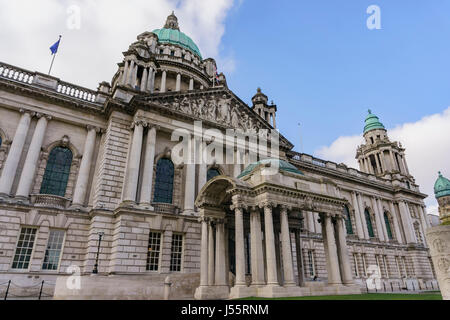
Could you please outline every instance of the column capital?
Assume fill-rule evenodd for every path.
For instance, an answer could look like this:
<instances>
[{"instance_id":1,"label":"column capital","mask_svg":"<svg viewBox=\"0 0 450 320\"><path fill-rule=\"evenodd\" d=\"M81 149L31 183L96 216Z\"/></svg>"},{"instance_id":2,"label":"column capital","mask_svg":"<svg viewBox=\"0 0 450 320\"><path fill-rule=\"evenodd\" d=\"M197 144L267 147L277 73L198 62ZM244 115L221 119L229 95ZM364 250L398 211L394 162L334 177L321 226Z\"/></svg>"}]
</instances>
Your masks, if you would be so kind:
<instances>
[{"instance_id":1,"label":"column capital","mask_svg":"<svg viewBox=\"0 0 450 320\"><path fill-rule=\"evenodd\" d=\"M105 131L101 128L96 126L91 125L87 125L86 127L87 131L90 131L95 130L96 133L102 133Z\"/></svg>"},{"instance_id":2,"label":"column capital","mask_svg":"<svg viewBox=\"0 0 450 320\"><path fill-rule=\"evenodd\" d=\"M158 131L161 130L161 126L160 125L149 122L147 122L147 126L149 130L154 129Z\"/></svg>"},{"instance_id":3,"label":"column capital","mask_svg":"<svg viewBox=\"0 0 450 320\"><path fill-rule=\"evenodd\" d=\"M27 114L31 116L32 117L33 117L37 114L33 111L32 111L24 109L20 109L19 112L22 114Z\"/></svg>"},{"instance_id":4,"label":"column capital","mask_svg":"<svg viewBox=\"0 0 450 320\"><path fill-rule=\"evenodd\" d=\"M42 113L35 113L34 116L38 119L45 118L49 121L53 119L53 117L49 115Z\"/></svg>"},{"instance_id":5,"label":"column capital","mask_svg":"<svg viewBox=\"0 0 450 320\"><path fill-rule=\"evenodd\" d=\"M134 129L137 126L147 127L148 125L148 123L143 119L138 118L134 120L131 125L130 129Z\"/></svg>"},{"instance_id":6,"label":"column capital","mask_svg":"<svg viewBox=\"0 0 450 320\"><path fill-rule=\"evenodd\" d=\"M264 209L269 209L271 210L275 208L276 206L276 204L272 202L269 201L263 202L257 206L259 206L259 208Z\"/></svg>"},{"instance_id":7,"label":"column capital","mask_svg":"<svg viewBox=\"0 0 450 320\"><path fill-rule=\"evenodd\" d=\"M230 208L232 211L239 210L243 210L249 207L246 204L239 202L237 203L236 203L230 206Z\"/></svg>"}]
</instances>

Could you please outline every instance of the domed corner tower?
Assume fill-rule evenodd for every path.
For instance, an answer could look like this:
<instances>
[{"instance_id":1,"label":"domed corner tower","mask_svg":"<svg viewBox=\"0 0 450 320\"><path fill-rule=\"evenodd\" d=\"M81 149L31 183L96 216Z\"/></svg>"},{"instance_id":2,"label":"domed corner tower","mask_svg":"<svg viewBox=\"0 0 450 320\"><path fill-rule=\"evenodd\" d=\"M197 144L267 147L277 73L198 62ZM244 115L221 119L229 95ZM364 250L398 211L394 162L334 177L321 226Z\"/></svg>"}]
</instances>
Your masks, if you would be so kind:
<instances>
[{"instance_id":1,"label":"domed corner tower","mask_svg":"<svg viewBox=\"0 0 450 320\"><path fill-rule=\"evenodd\" d=\"M437 200L439 205L439 209L440 219L443 225L450 225L450 180L444 177L440 171L439 176L435 184L434 188L435 196Z\"/></svg>"},{"instance_id":2,"label":"domed corner tower","mask_svg":"<svg viewBox=\"0 0 450 320\"><path fill-rule=\"evenodd\" d=\"M199 48L193 40L180 30L178 19L173 12L167 18L164 26L160 29L156 29L151 32L144 32L137 37L138 41L132 44L124 54L124 60L118 64L119 68L112 82L113 96L122 100L129 101L134 94L155 94L175 92L183 92L207 89L218 84L227 85L224 75L217 76L217 67L214 59L203 59Z\"/></svg>"},{"instance_id":3,"label":"domed corner tower","mask_svg":"<svg viewBox=\"0 0 450 320\"><path fill-rule=\"evenodd\" d=\"M275 129L276 129L276 118L277 106L273 104L273 101L270 106L268 103L268 98L262 91L259 87L256 94L252 99L253 104L252 108L255 112Z\"/></svg>"},{"instance_id":4,"label":"domed corner tower","mask_svg":"<svg viewBox=\"0 0 450 320\"><path fill-rule=\"evenodd\" d=\"M405 155L405 150L399 142L390 142L386 128L380 121L378 117L370 111L365 121L365 125L363 135L366 143L358 147L356 158L358 160L361 171L366 173L371 174L388 179L393 180L394 185L401 186L418 191L418 187L415 183L415 179L410 174Z\"/></svg>"}]
</instances>

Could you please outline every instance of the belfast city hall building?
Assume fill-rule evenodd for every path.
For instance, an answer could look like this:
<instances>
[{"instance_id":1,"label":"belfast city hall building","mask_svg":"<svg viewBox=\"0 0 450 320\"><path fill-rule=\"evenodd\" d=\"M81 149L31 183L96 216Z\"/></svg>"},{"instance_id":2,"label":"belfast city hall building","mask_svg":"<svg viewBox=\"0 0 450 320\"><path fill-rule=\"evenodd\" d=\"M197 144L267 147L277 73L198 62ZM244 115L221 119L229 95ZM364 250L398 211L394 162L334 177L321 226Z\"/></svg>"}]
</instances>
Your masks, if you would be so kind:
<instances>
[{"instance_id":1,"label":"belfast city hall building","mask_svg":"<svg viewBox=\"0 0 450 320\"><path fill-rule=\"evenodd\" d=\"M365 144L355 147L360 170L293 151L294 145L278 133L276 121L277 108L259 88L249 107L228 88L225 76L218 73L215 59L203 58L197 45L180 30L177 18L172 13L162 29L141 33L124 54L111 82L102 82L96 91L65 82L57 78L0 62L0 284L9 283L25 291L45 281L55 299L172 299L224 299L244 297L280 297L314 295L358 294L374 283L374 288L406 288L422 290L437 286L428 247L424 235L429 223L425 213L424 198L409 170L402 143L391 141L385 128L377 116L369 112L364 127ZM0 294L6 290L0 285Z\"/></svg>"}]
</instances>

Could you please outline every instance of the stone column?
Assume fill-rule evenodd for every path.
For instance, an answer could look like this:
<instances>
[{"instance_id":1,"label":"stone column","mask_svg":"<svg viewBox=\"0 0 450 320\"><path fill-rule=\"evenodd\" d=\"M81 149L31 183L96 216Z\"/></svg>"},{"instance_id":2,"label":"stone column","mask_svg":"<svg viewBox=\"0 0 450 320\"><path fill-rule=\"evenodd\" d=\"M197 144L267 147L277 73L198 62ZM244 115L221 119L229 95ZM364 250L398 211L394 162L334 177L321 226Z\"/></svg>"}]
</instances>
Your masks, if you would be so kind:
<instances>
[{"instance_id":1,"label":"stone column","mask_svg":"<svg viewBox=\"0 0 450 320\"><path fill-rule=\"evenodd\" d=\"M31 121L32 113L21 110L22 115L15 133L12 144L9 151L8 155L3 167L2 174L0 180L0 195L4 195L9 196L11 192L12 187L17 169L23 150L23 149Z\"/></svg>"},{"instance_id":2,"label":"stone column","mask_svg":"<svg viewBox=\"0 0 450 320\"><path fill-rule=\"evenodd\" d=\"M315 227L314 216L313 212L309 212L311 211L307 212L306 213L307 217L308 231L315 233Z\"/></svg>"},{"instance_id":3,"label":"stone column","mask_svg":"<svg viewBox=\"0 0 450 320\"><path fill-rule=\"evenodd\" d=\"M208 221L206 217L202 217L201 221L202 223L201 245L201 263L200 268L201 266L200 275L201 275L200 280L200 286L208 286L209 282L208 271L208 255L209 257L208 248L209 250L208 241Z\"/></svg>"},{"instance_id":4,"label":"stone column","mask_svg":"<svg viewBox=\"0 0 450 320\"><path fill-rule=\"evenodd\" d=\"M144 159L143 171L142 184L140 198L140 204L147 207L152 210L151 201L152 189L154 169L155 151L156 143L156 136L157 130L156 126L153 125L149 127L147 136L146 147Z\"/></svg>"},{"instance_id":5,"label":"stone column","mask_svg":"<svg viewBox=\"0 0 450 320\"><path fill-rule=\"evenodd\" d=\"M141 157L143 138L143 130L147 125L146 121L138 120L134 122L134 131L132 144L128 162L128 166L126 172L125 186L124 191L123 202L131 204L135 204L136 200L138 183L140 167Z\"/></svg>"},{"instance_id":6,"label":"stone column","mask_svg":"<svg viewBox=\"0 0 450 320\"><path fill-rule=\"evenodd\" d=\"M385 242L385 239L383 230L381 222L377 204L375 198L372 197L371 200L372 204L372 208L374 212L376 226L377 230L377 234L379 239L381 242Z\"/></svg>"},{"instance_id":7,"label":"stone column","mask_svg":"<svg viewBox=\"0 0 450 320\"><path fill-rule=\"evenodd\" d=\"M289 228L288 215L288 211L287 207L282 206L280 214L281 231L282 253L283 260L284 282L284 286L295 286L293 266L291 240Z\"/></svg>"},{"instance_id":8,"label":"stone column","mask_svg":"<svg viewBox=\"0 0 450 320\"><path fill-rule=\"evenodd\" d=\"M93 157L95 149L95 145L98 129L89 125L87 128L88 131L84 147L84 152L80 166L79 172L75 188L72 205L74 206L83 207L85 204L86 192L87 194L89 180Z\"/></svg>"},{"instance_id":9,"label":"stone column","mask_svg":"<svg viewBox=\"0 0 450 320\"><path fill-rule=\"evenodd\" d=\"M235 213L235 241L236 273L236 279L235 286L246 286L245 273L245 261L244 238L244 230L243 213L243 209L240 207L233 206Z\"/></svg>"},{"instance_id":10,"label":"stone column","mask_svg":"<svg viewBox=\"0 0 450 320\"><path fill-rule=\"evenodd\" d=\"M153 93L153 79L154 73L153 68L149 67L149 69L147 81L146 87L145 91L149 93Z\"/></svg>"},{"instance_id":11,"label":"stone column","mask_svg":"<svg viewBox=\"0 0 450 320\"><path fill-rule=\"evenodd\" d=\"M185 163L186 170L185 189L185 195L184 208L185 214L191 214L194 212L195 192L195 165L192 160L192 158L194 151L193 145L195 144L195 139L193 136L190 140L189 147L188 163Z\"/></svg>"},{"instance_id":12,"label":"stone column","mask_svg":"<svg viewBox=\"0 0 450 320\"><path fill-rule=\"evenodd\" d=\"M143 73L142 77L140 90L143 92L145 92L147 88L148 73L148 69L146 68L145 67Z\"/></svg>"},{"instance_id":13,"label":"stone column","mask_svg":"<svg viewBox=\"0 0 450 320\"><path fill-rule=\"evenodd\" d=\"M392 171L397 170L397 166L394 158L392 150L389 151L390 156L391 164Z\"/></svg>"},{"instance_id":14,"label":"stone column","mask_svg":"<svg viewBox=\"0 0 450 320\"><path fill-rule=\"evenodd\" d=\"M361 219L361 214L358 203L357 199L356 194L355 192L352 192L352 203L355 210L355 222L358 236L360 239L364 239L365 238L364 234L363 227Z\"/></svg>"},{"instance_id":15,"label":"stone column","mask_svg":"<svg viewBox=\"0 0 450 320\"><path fill-rule=\"evenodd\" d=\"M395 211L394 204L391 202L389 202L390 209L391 215L393 219L394 228L396 236L396 239L399 244L403 244L404 243L402 237L400 230L399 223L397 215Z\"/></svg>"},{"instance_id":16,"label":"stone column","mask_svg":"<svg viewBox=\"0 0 450 320\"><path fill-rule=\"evenodd\" d=\"M340 272L339 263L337 252L337 248L336 244L333 224L331 215L327 214L322 214L322 224L323 236L325 243L326 254L328 261L327 260L328 274L328 285L338 285L342 284Z\"/></svg>"},{"instance_id":17,"label":"stone column","mask_svg":"<svg viewBox=\"0 0 450 320\"><path fill-rule=\"evenodd\" d=\"M408 176L410 174L408 166L406 160L405 154L403 154L405 153L401 154L402 162L403 165L405 170L405 172Z\"/></svg>"},{"instance_id":18,"label":"stone column","mask_svg":"<svg viewBox=\"0 0 450 320\"><path fill-rule=\"evenodd\" d=\"M195 79L191 78L189 84L189 89L190 91L194 90L194 80Z\"/></svg>"},{"instance_id":19,"label":"stone column","mask_svg":"<svg viewBox=\"0 0 450 320\"><path fill-rule=\"evenodd\" d=\"M132 86L132 80L134 72L134 69L135 63L133 59L129 64L129 67L127 72L127 76L126 85L131 86Z\"/></svg>"},{"instance_id":20,"label":"stone column","mask_svg":"<svg viewBox=\"0 0 450 320\"><path fill-rule=\"evenodd\" d=\"M18 188L16 194L17 197L26 198L27 200L30 194L31 188L35 175L36 169L47 127L48 121L52 118L45 115L38 114L37 116L39 119L36 126L28 152L22 172Z\"/></svg>"},{"instance_id":21,"label":"stone column","mask_svg":"<svg viewBox=\"0 0 450 320\"><path fill-rule=\"evenodd\" d=\"M209 224L209 229L208 250L208 284L209 286L213 286L215 282L215 251L214 232L214 228L211 221Z\"/></svg>"},{"instance_id":22,"label":"stone column","mask_svg":"<svg viewBox=\"0 0 450 320\"><path fill-rule=\"evenodd\" d=\"M406 205L405 201L399 201L399 207L401 219L402 224L406 239L406 243L408 244L417 242L415 238L415 237L411 220L411 217Z\"/></svg>"},{"instance_id":23,"label":"stone column","mask_svg":"<svg viewBox=\"0 0 450 320\"><path fill-rule=\"evenodd\" d=\"M377 171L379 172L376 172L380 174L382 173L382 169L381 164L378 158L378 154L376 153L373 154L373 155L375 159L377 167Z\"/></svg>"},{"instance_id":24,"label":"stone column","mask_svg":"<svg viewBox=\"0 0 450 320\"><path fill-rule=\"evenodd\" d=\"M160 89L160 93L165 93L166 91L166 87L167 71L165 70L163 70L162 73Z\"/></svg>"},{"instance_id":25,"label":"stone column","mask_svg":"<svg viewBox=\"0 0 450 320\"><path fill-rule=\"evenodd\" d=\"M357 196L357 200L358 206L360 210L361 216L360 214L364 235L364 239L368 240L370 239L367 227L367 222L365 218L365 209L364 209L361 197L361 194L357 193L356 196Z\"/></svg>"},{"instance_id":26,"label":"stone column","mask_svg":"<svg viewBox=\"0 0 450 320\"><path fill-rule=\"evenodd\" d=\"M203 160L203 153L206 147L206 143L201 141L199 141L199 146L200 146L197 154L198 158L199 173L198 174L198 192L202 191L201 190L207 182L207 164L205 160L204 158Z\"/></svg>"},{"instance_id":27,"label":"stone column","mask_svg":"<svg viewBox=\"0 0 450 320\"><path fill-rule=\"evenodd\" d=\"M155 79L157 71L155 69L153 72L151 84L151 89L150 91L153 95L154 91L155 83Z\"/></svg>"},{"instance_id":28,"label":"stone column","mask_svg":"<svg viewBox=\"0 0 450 320\"><path fill-rule=\"evenodd\" d=\"M387 242L389 241L389 237L387 231L387 229L384 217L384 213L380 198L376 198L376 201L380 218L383 232L386 243Z\"/></svg>"},{"instance_id":29,"label":"stone column","mask_svg":"<svg viewBox=\"0 0 450 320\"><path fill-rule=\"evenodd\" d=\"M236 179L239 175L240 175L242 171L241 164L241 154L239 148L235 153L235 163L233 168L234 170L233 174Z\"/></svg>"},{"instance_id":30,"label":"stone column","mask_svg":"<svg viewBox=\"0 0 450 320\"><path fill-rule=\"evenodd\" d=\"M226 274L227 270L226 271L225 250L225 240L224 233L225 233L224 226L224 221L218 221L216 225L216 248L215 271L215 286L227 286L226 278Z\"/></svg>"},{"instance_id":31,"label":"stone column","mask_svg":"<svg viewBox=\"0 0 450 320\"><path fill-rule=\"evenodd\" d=\"M272 211L272 205L268 204L269 205L264 205L265 229L266 258L267 270L267 285L275 286L279 286L277 275L277 265L275 249L275 241Z\"/></svg>"},{"instance_id":32,"label":"stone column","mask_svg":"<svg viewBox=\"0 0 450 320\"><path fill-rule=\"evenodd\" d=\"M302 230L299 229L295 230L296 251L297 257L297 266L298 278L299 286L303 287L304 285L305 274L304 273L304 267L302 249L301 231Z\"/></svg>"},{"instance_id":33,"label":"stone column","mask_svg":"<svg viewBox=\"0 0 450 320\"><path fill-rule=\"evenodd\" d=\"M277 114L273 113L273 126L276 130L277 127L276 120L276 115Z\"/></svg>"},{"instance_id":34,"label":"stone column","mask_svg":"<svg viewBox=\"0 0 450 320\"><path fill-rule=\"evenodd\" d=\"M262 242L261 216L258 208L252 208L250 214L251 241L251 256L252 278L252 286L260 286L265 284L264 261Z\"/></svg>"},{"instance_id":35,"label":"stone column","mask_svg":"<svg viewBox=\"0 0 450 320\"><path fill-rule=\"evenodd\" d=\"M133 89L136 89L137 80L138 66L139 65L135 64L132 75L132 81L131 85Z\"/></svg>"},{"instance_id":36,"label":"stone column","mask_svg":"<svg viewBox=\"0 0 450 320\"><path fill-rule=\"evenodd\" d=\"M178 73L176 79L176 88L175 90L176 92L180 92L181 90L181 74Z\"/></svg>"},{"instance_id":37,"label":"stone column","mask_svg":"<svg viewBox=\"0 0 450 320\"><path fill-rule=\"evenodd\" d=\"M419 210L420 220L421 220L424 231L424 235L427 229L431 227L430 222L428 220L423 206L419 206Z\"/></svg>"},{"instance_id":38,"label":"stone column","mask_svg":"<svg viewBox=\"0 0 450 320\"><path fill-rule=\"evenodd\" d=\"M353 284L353 278L350 264L348 251L346 239L346 233L343 216L337 218L336 226L338 246L338 253L340 264L341 276L342 280L345 285Z\"/></svg>"},{"instance_id":39,"label":"stone column","mask_svg":"<svg viewBox=\"0 0 450 320\"><path fill-rule=\"evenodd\" d=\"M124 67L122 76L121 81L121 85L126 85L127 81L127 78L129 66L129 61L126 61Z\"/></svg>"}]
</instances>

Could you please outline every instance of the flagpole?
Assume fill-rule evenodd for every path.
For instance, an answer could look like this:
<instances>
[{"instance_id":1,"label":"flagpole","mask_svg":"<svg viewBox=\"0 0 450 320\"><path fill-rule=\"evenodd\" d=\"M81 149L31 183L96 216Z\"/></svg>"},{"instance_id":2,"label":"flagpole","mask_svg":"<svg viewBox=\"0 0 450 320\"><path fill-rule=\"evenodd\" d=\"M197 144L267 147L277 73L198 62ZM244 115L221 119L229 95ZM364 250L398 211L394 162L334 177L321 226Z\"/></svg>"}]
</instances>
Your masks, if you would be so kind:
<instances>
[{"instance_id":1,"label":"flagpole","mask_svg":"<svg viewBox=\"0 0 450 320\"><path fill-rule=\"evenodd\" d=\"M54 62L56 56L58 52L57 50L54 55L53 53L53 56L50 68L48 74L49 76L51 73L51 72ZM59 43L58 47L59 47L62 36L60 34L59 39Z\"/></svg>"}]
</instances>

